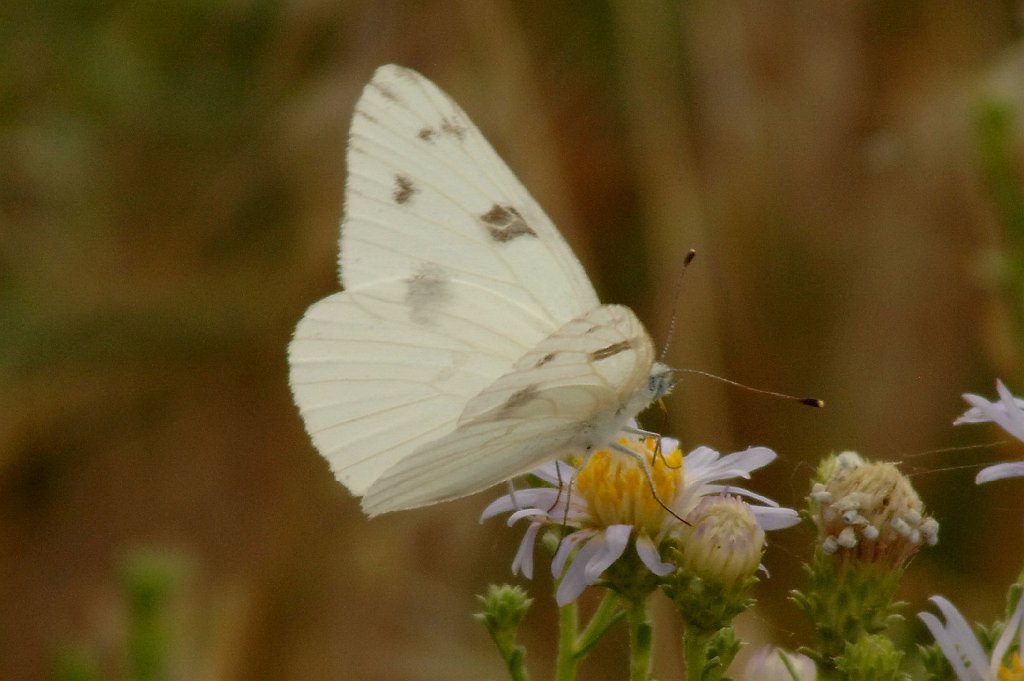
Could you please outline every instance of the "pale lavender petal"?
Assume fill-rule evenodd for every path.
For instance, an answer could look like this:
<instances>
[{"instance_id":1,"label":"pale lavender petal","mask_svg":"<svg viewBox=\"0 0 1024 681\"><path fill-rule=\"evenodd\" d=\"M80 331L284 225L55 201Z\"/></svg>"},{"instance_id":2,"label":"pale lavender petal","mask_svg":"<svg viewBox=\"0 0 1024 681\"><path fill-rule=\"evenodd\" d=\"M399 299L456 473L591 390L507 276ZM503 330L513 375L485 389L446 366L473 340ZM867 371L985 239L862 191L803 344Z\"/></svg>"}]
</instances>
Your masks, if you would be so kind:
<instances>
[{"instance_id":1,"label":"pale lavender petal","mask_svg":"<svg viewBox=\"0 0 1024 681\"><path fill-rule=\"evenodd\" d=\"M1013 614L1010 619L1006 624L1003 632L993 648L991 657L990 670L994 676L1005 654L1018 630L1021 626L1022 618L1024 618L1024 598L1020 598Z\"/></svg>"},{"instance_id":2,"label":"pale lavender petal","mask_svg":"<svg viewBox=\"0 0 1024 681\"><path fill-rule=\"evenodd\" d=\"M693 469L699 469L711 464L719 458L720 454L716 451L703 445L686 454L684 458L686 463L687 472Z\"/></svg>"},{"instance_id":3,"label":"pale lavender petal","mask_svg":"<svg viewBox=\"0 0 1024 681\"><path fill-rule=\"evenodd\" d=\"M749 471L758 469L770 463L776 459L777 455L772 449L762 446L754 446L742 451L729 454L722 458L722 463L731 466L735 466L744 468Z\"/></svg>"},{"instance_id":4,"label":"pale lavender petal","mask_svg":"<svg viewBox=\"0 0 1024 681\"><path fill-rule=\"evenodd\" d=\"M991 421L979 407L971 407L966 411L955 419L953 423L954 426L987 422ZM962 394L963 399L970 404L974 404L978 401L985 400L981 396L969 393Z\"/></svg>"},{"instance_id":5,"label":"pale lavender petal","mask_svg":"<svg viewBox=\"0 0 1024 681\"><path fill-rule=\"evenodd\" d=\"M564 461L558 460L541 465L530 473L544 481L557 486L560 481L563 485L573 480L577 474L577 469Z\"/></svg>"},{"instance_id":6,"label":"pale lavender petal","mask_svg":"<svg viewBox=\"0 0 1024 681\"><path fill-rule=\"evenodd\" d=\"M716 461L708 461L702 456L699 465L691 465L690 454L686 459L686 470L687 484L691 486L713 481L739 477L750 479L750 472L766 465L776 458L776 454L771 450L765 447L753 447L743 451L730 454Z\"/></svg>"},{"instance_id":7,"label":"pale lavender petal","mask_svg":"<svg viewBox=\"0 0 1024 681\"><path fill-rule=\"evenodd\" d=\"M517 574L521 571L526 578L532 579L533 569L533 550L537 534L543 523L536 522L531 524L525 532L512 564L512 573Z\"/></svg>"},{"instance_id":8,"label":"pale lavender petal","mask_svg":"<svg viewBox=\"0 0 1024 681\"><path fill-rule=\"evenodd\" d=\"M659 576L663 576L670 573L675 570L675 566L670 563L661 561L659 553L653 541L647 535L641 535L636 538L635 544L637 553L644 565L653 573Z\"/></svg>"},{"instance_id":9,"label":"pale lavender petal","mask_svg":"<svg viewBox=\"0 0 1024 681\"><path fill-rule=\"evenodd\" d=\"M537 519L545 519L548 517L547 513L539 509L533 508L527 508L515 512L510 515L506 522L509 527L513 526L519 520L527 517Z\"/></svg>"},{"instance_id":10,"label":"pale lavender petal","mask_svg":"<svg viewBox=\"0 0 1024 681\"><path fill-rule=\"evenodd\" d=\"M556 552L552 562L552 576L557 579L562 574L567 560L571 552L579 543L588 539L596 534L595 530L587 529L583 529L568 535L562 539Z\"/></svg>"},{"instance_id":11,"label":"pale lavender petal","mask_svg":"<svg viewBox=\"0 0 1024 681\"><path fill-rule=\"evenodd\" d=\"M938 618L929 612L919 612L918 617L928 629L950 664L958 678L962 681L983 681L982 676L969 674L960 655L958 647L949 635Z\"/></svg>"},{"instance_id":12,"label":"pale lavender petal","mask_svg":"<svg viewBox=\"0 0 1024 681\"><path fill-rule=\"evenodd\" d=\"M573 601L578 598L589 585L597 581L596 577L592 580L588 578L589 565L597 554L603 551L606 543L603 536L592 531L591 535L592 539L583 545L569 564L555 594L555 601L560 606Z\"/></svg>"},{"instance_id":13,"label":"pale lavender petal","mask_svg":"<svg viewBox=\"0 0 1024 681\"><path fill-rule=\"evenodd\" d=\"M1015 398L1006 387L1001 380L997 380L997 391L1000 396L1001 405L1008 418L1009 422L1012 424L1012 428L1006 429L1019 439L1024 440L1024 411L1018 406Z\"/></svg>"},{"instance_id":14,"label":"pale lavender petal","mask_svg":"<svg viewBox=\"0 0 1024 681\"><path fill-rule=\"evenodd\" d=\"M975 423L991 422L992 420L980 406L973 406L954 421L954 425L959 425ZM990 408L1002 409L1007 405L997 405L990 402L982 396L970 393L963 394L963 398L970 404L975 405L986 405ZM1015 397L1012 403L1015 409L1024 410L1024 399Z\"/></svg>"},{"instance_id":15,"label":"pale lavender petal","mask_svg":"<svg viewBox=\"0 0 1024 681\"><path fill-rule=\"evenodd\" d=\"M575 600L585 589L589 583L586 576L587 566L593 555L603 547L599 537L595 537L591 540L582 545L563 576L556 593L556 601L559 606L563 606Z\"/></svg>"},{"instance_id":16,"label":"pale lavender petal","mask_svg":"<svg viewBox=\"0 0 1024 681\"><path fill-rule=\"evenodd\" d=\"M928 613L919 613L919 616L930 630L960 679L984 681L990 662L969 625L953 604L942 596L934 596L929 599L937 606L946 621L944 626L933 616Z\"/></svg>"},{"instance_id":17,"label":"pale lavender petal","mask_svg":"<svg viewBox=\"0 0 1024 681\"><path fill-rule=\"evenodd\" d=\"M1024 441L1024 425L1019 424L1020 416L1020 409L1014 400L994 403L974 394L964 394L963 398L974 407L954 422L954 424L991 421L996 423L1013 436ZM978 413L984 418L977 418Z\"/></svg>"},{"instance_id":18,"label":"pale lavender petal","mask_svg":"<svg viewBox=\"0 0 1024 681\"><path fill-rule=\"evenodd\" d=\"M981 470L977 475L975 480L976 484L981 484L993 481L1007 478L1024 476L1024 462L1010 462L992 465Z\"/></svg>"},{"instance_id":19,"label":"pale lavender petal","mask_svg":"<svg viewBox=\"0 0 1024 681\"><path fill-rule=\"evenodd\" d=\"M769 531L787 528L795 525L800 522L800 517L798 512L790 508L758 506L750 505L749 507L763 530Z\"/></svg>"},{"instance_id":20,"label":"pale lavender petal","mask_svg":"<svg viewBox=\"0 0 1024 681\"><path fill-rule=\"evenodd\" d=\"M586 589L587 585L584 578L582 566L572 565L560 583L556 592L556 603L561 607L573 602Z\"/></svg>"},{"instance_id":21,"label":"pale lavender petal","mask_svg":"<svg viewBox=\"0 0 1024 681\"><path fill-rule=\"evenodd\" d=\"M546 487L519 489L512 494L502 496L489 504L481 514L480 522L503 513L522 510L531 508L538 509L547 509L552 508L558 497L558 490ZM563 491L562 497L566 496Z\"/></svg>"},{"instance_id":22,"label":"pale lavender petal","mask_svg":"<svg viewBox=\"0 0 1024 681\"><path fill-rule=\"evenodd\" d=\"M537 505L529 502L533 500L536 492L541 491L542 488L528 488L530 489L517 490L512 494L504 495L496 499L487 506L481 514L480 519L481 523L485 520L505 512L514 511L530 506L535 506Z\"/></svg>"},{"instance_id":23,"label":"pale lavender petal","mask_svg":"<svg viewBox=\"0 0 1024 681\"><path fill-rule=\"evenodd\" d=\"M515 505L509 495L505 495L498 498L491 502L484 510L479 519L480 523L496 515L517 509L517 505Z\"/></svg>"},{"instance_id":24,"label":"pale lavender petal","mask_svg":"<svg viewBox=\"0 0 1024 681\"><path fill-rule=\"evenodd\" d=\"M606 527L602 537L597 538L590 544L595 546L594 554L586 561L585 572L585 580L590 584L594 583L607 568L622 555L627 545L632 529L632 525L617 524Z\"/></svg>"},{"instance_id":25,"label":"pale lavender petal","mask_svg":"<svg viewBox=\"0 0 1024 681\"><path fill-rule=\"evenodd\" d=\"M779 506L778 502L745 488L728 485L716 485L710 484L703 487L709 493L728 494L748 497L761 502L769 506Z\"/></svg>"}]
</instances>

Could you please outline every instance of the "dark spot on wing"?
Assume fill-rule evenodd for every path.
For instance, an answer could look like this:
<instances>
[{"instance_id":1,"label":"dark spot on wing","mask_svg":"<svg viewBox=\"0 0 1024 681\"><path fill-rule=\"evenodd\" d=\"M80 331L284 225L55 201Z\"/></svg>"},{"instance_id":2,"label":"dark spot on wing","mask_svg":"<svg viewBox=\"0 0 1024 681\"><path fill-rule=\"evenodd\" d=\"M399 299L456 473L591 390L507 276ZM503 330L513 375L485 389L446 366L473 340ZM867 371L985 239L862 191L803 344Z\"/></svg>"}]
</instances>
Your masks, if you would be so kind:
<instances>
[{"instance_id":1,"label":"dark spot on wing","mask_svg":"<svg viewBox=\"0 0 1024 681\"><path fill-rule=\"evenodd\" d=\"M409 308L410 317L415 323L428 324L432 322L431 310L435 310L444 305L450 296L448 288L448 278L445 272L437 265L432 263L423 263L414 274L406 280L407 288L405 298L405 303Z\"/></svg>"},{"instance_id":2,"label":"dark spot on wing","mask_svg":"<svg viewBox=\"0 0 1024 681\"><path fill-rule=\"evenodd\" d=\"M370 82L376 90L385 98L399 104L403 104L401 98L389 87L376 81Z\"/></svg>"},{"instance_id":3,"label":"dark spot on wing","mask_svg":"<svg viewBox=\"0 0 1024 681\"><path fill-rule=\"evenodd\" d=\"M630 341L626 340L605 347L590 353L590 359L594 361L600 361L608 358L630 349L632 346Z\"/></svg>"},{"instance_id":4,"label":"dark spot on wing","mask_svg":"<svg viewBox=\"0 0 1024 681\"><path fill-rule=\"evenodd\" d=\"M517 391L510 396L502 407L502 412L510 412L532 401L537 396L538 392L536 385L531 385Z\"/></svg>"},{"instance_id":5,"label":"dark spot on wing","mask_svg":"<svg viewBox=\"0 0 1024 681\"><path fill-rule=\"evenodd\" d=\"M454 136L460 141L463 140L467 130L466 127L461 124L456 120L445 117L442 120L440 127L441 132Z\"/></svg>"},{"instance_id":6,"label":"dark spot on wing","mask_svg":"<svg viewBox=\"0 0 1024 681\"><path fill-rule=\"evenodd\" d=\"M400 174L395 174L395 188L393 192L393 199L398 204L405 204L418 190L414 185L411 179L407 176Z\"/></svg>"},{"instance_id":7,"label":"dark spot on wing","mask_svg":"<svg viewBox=\"0 0 1024 681\"><path fill-rule=\"evenodd\" d=\"M417 134L417 137L423 141L432 142L435 136L438 134L436 130L428 127L422 127Z\"/></svg>"},{"instance_id":8,"label":"dark spot on wing","mask_svg":"<svg viewBox=\"0 0 1024 681\"><path fill-rule=\"evenodd\" d=\"M494 204L490 210L480 216L491 237L495 241L502 243L508 242L521 236L537 236L535 231L527 225L518 211L514 207Z\"/></svg>"},{"instance_id":9,"label":"dark spot on wing","mask_svg":"<svg viewBox=\"0 0 1024 681\"><path fill-rule=\"evenodd\" d=\"M536 362L535 367L540 367L545 365L555 359L557 353L551 352L546 355Z\"/></svg>"}]
</instances>

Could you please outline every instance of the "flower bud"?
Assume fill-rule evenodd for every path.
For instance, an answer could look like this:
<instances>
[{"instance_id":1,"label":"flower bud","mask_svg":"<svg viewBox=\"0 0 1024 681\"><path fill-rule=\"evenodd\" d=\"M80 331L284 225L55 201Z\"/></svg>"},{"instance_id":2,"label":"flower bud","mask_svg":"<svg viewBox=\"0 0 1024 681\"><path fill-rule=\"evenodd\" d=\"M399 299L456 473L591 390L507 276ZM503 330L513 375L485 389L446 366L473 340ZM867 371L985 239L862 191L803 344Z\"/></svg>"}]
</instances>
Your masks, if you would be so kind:
<instances>
[{"instance_id":1,"label":"flower bud","mask_svg":"<svg viewBox=\"0 0 1024 681\"><path fill-rule=\"evenodd\" d=\"M844 452L824 461L818 469L818 480L810 494L810 507L819 531L822 548L826 553L891 568L901 568L924 544L933 545L937 542L938 524L933 518L925 516L922 502L907 479L893 463L867 462L854 452Z\"/></svg>"},{"instance_id":2,"label":"flower bud","mask_svg":"<svg viewBox=\"0 0 1024 681\"><path fill-rule=\"evenodd\" d=\"M680 550L682 555L682 566L707 581L719 582L726 586L740 585L752 576L759 566L765 543L765 534L748 505L736 497L722 496L705 497L685 518L690 525L679 527Z\"/></svg>"}]
</instances>

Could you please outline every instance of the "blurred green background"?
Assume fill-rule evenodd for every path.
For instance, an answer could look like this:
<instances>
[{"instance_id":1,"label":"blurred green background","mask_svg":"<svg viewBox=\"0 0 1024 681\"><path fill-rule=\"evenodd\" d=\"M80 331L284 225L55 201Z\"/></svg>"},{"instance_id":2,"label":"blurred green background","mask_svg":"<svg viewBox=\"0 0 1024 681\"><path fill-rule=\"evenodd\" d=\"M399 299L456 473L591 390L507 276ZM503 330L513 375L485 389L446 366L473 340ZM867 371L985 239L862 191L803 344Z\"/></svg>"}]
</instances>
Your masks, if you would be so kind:
<instances>
[{"instance_id":1,"label":"blurred green background","mask_svg":"<svg viewBox=\"0 0 1024 681\"><path fill-rule=\"evenodd\" d=\"M724 451L764 443L782 457L751 486L789 505L800 505L811 467L824 452L848 448L902 464L942 524L941 544L918 557L903 590L913 614L933 592L951 595L969 616L992 620L1024 557L1020 482L973 487L977 467L1023 451L996 428L952 429L966 390L992 396L997 375L1024 392L1024 188L1024 5L1011 1L786 3L472 0L437 2L15 0L0 7L0 679L500 679L504 672L485 632L469 616L487 583L506 579L520 532L476 519L492 494L368 521L312 448L290 399L285 352L292 328L307 306L338 287L335 269L346 133L354 101L376 66L394 61L420 70L458 100L565 233L605 299L634 306L659 343L666 338L681 258L691 246L699 254L682 287L670 362L771 389L822 397L829 405L819 412L686 376L669 400L668 433ZM758 609L741 620L747 639L798 646L807 631L784 594L800 584L810 535L799 527L771 537ZM523 632L536 678L548 677L554 640L549 578L529 585L538 602ZM585 665L586 679L624 677L624 637ZM662 618L656 675L676 675L674 621Z\"/></svg>"}]
</instances>

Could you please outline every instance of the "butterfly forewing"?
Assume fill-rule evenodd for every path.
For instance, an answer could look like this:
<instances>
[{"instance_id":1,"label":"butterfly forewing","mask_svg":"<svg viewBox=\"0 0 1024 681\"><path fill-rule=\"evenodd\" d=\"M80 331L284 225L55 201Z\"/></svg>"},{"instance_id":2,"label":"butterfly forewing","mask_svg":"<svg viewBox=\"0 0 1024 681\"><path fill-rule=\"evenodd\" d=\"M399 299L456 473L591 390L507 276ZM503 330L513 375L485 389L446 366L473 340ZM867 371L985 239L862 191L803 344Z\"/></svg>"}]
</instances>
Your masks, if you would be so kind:
<instances>
[{"instance_id":1,"label":"butterfly forewing","mask_svg":"<svg viewBox=\"0 0 1024 681\"><path fill-rule=\"evenodd\" d=\"M341 279L349 290L389 279L416 276L425 267L439 268L445 275L483 285L548 319L554 328L600 304L584 271L547 216L463 112L446 94L416 72L392 65L379 68L357 104L350 134L345 214L340 247Z\"/></svg>"}]
</instances>

